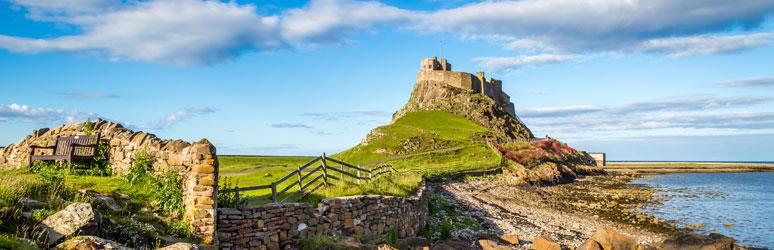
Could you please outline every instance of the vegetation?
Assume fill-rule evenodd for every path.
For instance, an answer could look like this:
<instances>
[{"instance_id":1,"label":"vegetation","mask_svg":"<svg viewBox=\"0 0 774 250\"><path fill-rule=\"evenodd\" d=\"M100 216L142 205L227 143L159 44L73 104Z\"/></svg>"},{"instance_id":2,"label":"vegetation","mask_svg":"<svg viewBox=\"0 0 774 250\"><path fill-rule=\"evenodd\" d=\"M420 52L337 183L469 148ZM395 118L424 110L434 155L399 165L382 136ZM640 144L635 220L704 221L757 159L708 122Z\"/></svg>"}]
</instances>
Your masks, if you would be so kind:
<instances>
[{"instance_id":1,"label":"vegetation","mask_svg":"<svg viewBox=\"0 0 774 250\"><path fill-rule=\"evenodd\" d=\"M415 191L423 176L430 176L468 171L492 169L499 166L501 157L499 153L487 145L486 138L491 135L488 130L460 116L441 111L420 111L407 114L392 124L375 129L369 136L367 142L330 157L350 163L376 166L376 160L388 160L378 164L390 164L401 172L389 175L367 182L363 181L358 185L332 185L327 188L321 188L306 201L313 202L325 197L365 194L377 194L407 197ZM221 168L220 188L233 187L244 187L270 184L314 158L312 157L223 156L218 158ZM240 198L270 198L271 193L269 189L240 192ZM237 197L233 194L221 194L221 198L228 203L238 206ZM279 191L284 188L293 181L286 181L277 186Z\"/></svg>"},{"instance_id":2,"label":"vegetation","mask_svg":"<svg viewBox=\"0 0 774 250\"><path fill-rule=\"evenodd\" d=\"M535 141L531 142L519 141L495 146L506 158L522 165L528 168L533 168L547 162L560 163L582 161L584 155L580 152L557 140L548 137L546 140Z\"/></svg>"},{"instance_id":3,"label":"vegetation","mask_svg":"<svg viewBox=\"0 0 774 250\"><path fill-rule=\"evenodd\" d=\"M445 199L441 195L431 194L428 201L429 221L420 231L419 234L426 238L434 241L441 240L445 240L451 238L452 232L461 230L478 231L482 231L487 230L475 220L475 219L458 211Z\"/></svg>"},{"instance_id":4,"label":"vegetation","mask_svg":"<svg viewBox=\"0 0 774 250\"><path fill-rule=\"evenodd\" d=\"M219 172L222 175L237 174L258 170L265 173L280 171L291 171L301 165L312 160L315 157L309 156L218 156L218 160L220 165Z\"/></svg>"},{"instance_id":5,"label":"vegetation","mask_svg":"<svg viewBox=\"0 0 774 250\"><path fill-rule=\"evenodd\" d=\"M153 159L145 154L138 154L130 171L135 177L115 176L81 175L83 172L69 172L63 164L55 162L36 162L29 172L21 170L0 171L0 233L35 238L32 229L36 224L57 211L63 209L65 204L59 201L90 202L79 190L88 190L112 197L124 205L127 211L117 212L97 206L103 216L110 218L104 229L104 233L119 241L136 241L140 239L158 239L161 234L192 238L188 223L181 219L183 208L181 184L177 174L173 171L158 177L149 175ZM22 216L23 207L21 203L23 198L30 198L47 203L44 207L32 209L30 219ZM142 241L138 242L121 242L132 246L149 246L155 243L151 241ZM125 205L121 195L127 195L132 198ZM1 244L10 244L11 240L3 239ZM155 211L161 211L164 216L156 216ZM144 236L139 238L135 235Z\"/></svg>"},{"instance_id":6,"label":"vegetation","mask_svg":"<svg viewBox=\"0 0 774 250\"><path fill-rule=\"evenodd\" d=\"M324 249L333 250L343 250L348 248L345 245L341 243L341 239L335 238L331 236L325 235L315 235L302 239L300 242L301 249L306 250Z\"/></svg>"},{"instance_id":7,"label":"vegetation","mask_svg":"<svg viewBox=\"0 0 774 250\"><path fill-rule=\"evenodd\" d=\"M7 235L0 234L0 249L5 250L38 250L39 248L26 242L18 240L11 236Z\"/></svg>"}]
</instances>

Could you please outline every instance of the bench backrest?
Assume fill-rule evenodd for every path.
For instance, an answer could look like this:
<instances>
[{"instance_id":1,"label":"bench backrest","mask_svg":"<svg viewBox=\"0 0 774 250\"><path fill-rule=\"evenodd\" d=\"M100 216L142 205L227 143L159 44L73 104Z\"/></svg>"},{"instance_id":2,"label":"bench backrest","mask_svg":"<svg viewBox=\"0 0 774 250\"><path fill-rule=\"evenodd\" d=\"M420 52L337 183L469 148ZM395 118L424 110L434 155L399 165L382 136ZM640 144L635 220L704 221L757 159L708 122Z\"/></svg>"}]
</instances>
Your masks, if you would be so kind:
<instances>
[{"instance_id":1,"label":"bench backrest","mask_svg":"<svg viewBox=\"0 0 774 250\"><path fill-rule=\"evenodd\" d=\"M69 155L71 148L71 144L92 145L98 144L99 136L70 136L66 137L61 137L57 138L56 145L56 151L53 155ZM97 152L94 152L94 148L76 147L74 154L76 156L92 156Z\"/></svg>"}]
</instances>

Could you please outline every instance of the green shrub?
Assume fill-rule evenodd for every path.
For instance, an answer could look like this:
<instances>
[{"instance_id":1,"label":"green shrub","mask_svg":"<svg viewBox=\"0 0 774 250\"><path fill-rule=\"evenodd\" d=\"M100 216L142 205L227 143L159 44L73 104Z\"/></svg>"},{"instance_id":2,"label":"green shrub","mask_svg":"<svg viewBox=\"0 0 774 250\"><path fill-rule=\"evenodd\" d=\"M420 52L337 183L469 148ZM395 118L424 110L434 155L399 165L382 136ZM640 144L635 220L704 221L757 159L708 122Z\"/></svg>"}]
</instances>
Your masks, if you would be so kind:
<instances>
[{"instance_id":1,"label":"green shrub","mask_svg":"<svg viewBox=\"0 0 774 250\"><path fill-rule=\"evenodd\" d=\"M151 176L153 161L154 163L154 158L144 149L137 151L133 159L132 165L128 173L124 177L129 183L133 184L137 184L146 180Z\"/></svg>"},{"instance_id":2,"label":"green shrub","mask_svg":"<svg viewBox=\"0 0 774 250\"><path fill-rule=\"evenodd\" d=\"M236 192L218 192L217 196L218 206L220 207L237 208L241 207L245 205L245 201L238 196ZM227 189L231 189L238 185L238 183L232 183L232 179L229 177L224 177L219 185L218 189L221 190Z\"/></svg>"},{"instance_id":3,"label":"green shrub","mask_svg":"<svg viewBox=\"0 0 774 250\"><path fill-rule=\"evenodd\" d=\"M188 239L190 239L194 237L192 232L191 229L191 225L190 220L175 220L173 221L168 223L167 233Z\"/></svg>"},{"instance_id":4,"label":"green shrub","mask_svg":"<svg viewBox=\"0 0 774 250\"><path fill-rule=\"evenodd\" d=\"M171 170L164 175L153 179L157 187L158 187L156 196L153 201L154 205L158 207L163 211L169 214L174 214L181 215L183 211L182 189L180 181L178 179L178 174Z\"/></svg>"},{"instance_id":5,"label":"green shrub","mask_svg":"<svg viewBox=\"0 0 774 250\"><path fill-rule=\"evenodd\" d=\"M326 249L333 250L341 250L348 249L344 245L339 243L340 240L326 235L318 235L305 238L300 241L301 249L306 250Z\"/></svg>"}]
</instances>

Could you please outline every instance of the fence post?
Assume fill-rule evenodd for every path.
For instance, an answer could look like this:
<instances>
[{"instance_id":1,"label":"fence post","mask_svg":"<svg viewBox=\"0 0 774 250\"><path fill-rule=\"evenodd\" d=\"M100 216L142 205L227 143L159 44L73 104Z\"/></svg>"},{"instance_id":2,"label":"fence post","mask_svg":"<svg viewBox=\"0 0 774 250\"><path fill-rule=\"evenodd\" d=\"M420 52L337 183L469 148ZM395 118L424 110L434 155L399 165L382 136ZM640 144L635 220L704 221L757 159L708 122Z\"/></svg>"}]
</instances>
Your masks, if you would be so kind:
<instances>
[{"instance_id":1,"label":"fence post","mask_svg":"<svg viewBox=\"0 0 774 250\"><path fill-rule=\"evenodd\" d=\"M299 165L298 170L299 186L299 191L303 193L303 189L302 176L301 169Z\"/></svg>"},{"instance_id":2,"label":"fence post","mask_svg":"<svg viewBox=\"0 0 774 250\"><path fill-rule=\"evenodd\" d=\"M276 194L276 183L272 183L271 186L272 196L271 194L272 198L272 202L275 203L276 203L277 199Z\"/></svg>"},{"instance_id":3,"label":"fence post","mask_svg":"<svg viewBox=\"0 0 774 250\"><path fill-rule=\"evenodd\" d=\"M343 175L344 169L344 165L342 164L340 164L340 180L341 178L343 184L344 177L344 173Z\"/></svg>"},{"instance_id":4,"label":"fence post","mask_svg":"<svg viewBox=\"0 0 774 250\"><path fill-rule=\"evenodd\" d=\"M239 206L241 202L240 200L239 193L239 187L237 184L235 187L235 201L234 201L236 206Z\"/></svg>"},{"instance_id":5,"label":"fence post","mask_svg":"<svg viewBox=\"0 0 774 250\"><path fill-rule=\"evenodd\" d=\"M357 184L360 184L360 179L361 175L360 170L357 170ZM359 168L359 165L358 166Z\"/></svg>"},{"instance_id":6,"label":"fence post","mask_svg":"<svg viewBox=\"0 0 774 250\"><path fill-rule=\"evenodd\" d=\"M321 157L322 164L323 178L324 184L326 187L327 189L328 185L327 170L326 156L324 152Z\"/></svg>"}]
</instances>

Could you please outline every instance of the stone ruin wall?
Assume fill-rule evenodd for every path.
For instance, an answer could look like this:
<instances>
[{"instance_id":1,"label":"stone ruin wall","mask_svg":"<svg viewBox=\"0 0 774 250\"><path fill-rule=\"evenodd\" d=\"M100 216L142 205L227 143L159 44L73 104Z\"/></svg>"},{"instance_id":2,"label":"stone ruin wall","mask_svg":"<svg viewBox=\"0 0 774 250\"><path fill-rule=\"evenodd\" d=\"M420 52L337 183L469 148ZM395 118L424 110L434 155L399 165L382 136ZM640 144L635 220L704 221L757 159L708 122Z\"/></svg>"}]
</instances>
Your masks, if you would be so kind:
<instances>
[{"instance_id":1,"label":"stone ruin wall","mask_svg":"<svg viewBox=\"0 0 774 250\"><path fill-rule=\"evenodd\" d=\"M153 165L154 174L162 174L168 171L175 171L179 173L183 184L183 197L185 205L185 218L190 219L194 233L202 238L203 243L208 244L214 242L218 163L216 149L206 138L192 144L181 140L162 140L152 134L132 131L117 123L98 119L94 124L94 132L101 134L101 141L109 145L109 160L114 175L119 175L127 172L131 167L133 158L139 151L144 150L154 157L155 161ZM56 137L84 135L84 123L62 125L52 129L39 129L18 142L10 145L0 151L0 170L27 167L29 159L29 150L31 145L44 146L52 146Z\"/></svg>"},{"instance_id":2,"label":"stone ruin wall","mask_svg":"<svg viewBox=\"0 0 774 250\"><path fill-rule=\"evenodd\" d=\"M407 198L370 195L330 198L324 199L315 207L305 203L272 204L239 208L218 208L218 246L222 249L284 249L298 245L301 239L315 235L376 235L389 233L394 225L400 238L416 235L427 219L428 213L428 198L424 183L413 196Z\"/></svg>"},{"instance_id":3,"label":"stone ruin wall","mask_svg":"<svg viewBox=\"0 0 774 250\"><path fill-rule=\"evenodd\" d=\"M436 82L441 82L447 85L485 95L494 100L497 104L514 117L516 117L514 104L510 100L510 96L505 93L502 89L502 81L485 76L484 72L479 72L475 75L468 73L451 71L451 65L444 59L432 58L423 59L421 63L421 68L417 75L417 83L425 81ZM445 67L440 65L446 65Z\"/></svg>"}]
</instances>

